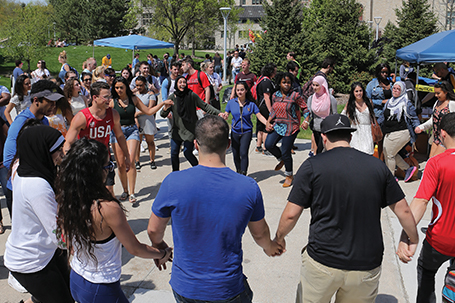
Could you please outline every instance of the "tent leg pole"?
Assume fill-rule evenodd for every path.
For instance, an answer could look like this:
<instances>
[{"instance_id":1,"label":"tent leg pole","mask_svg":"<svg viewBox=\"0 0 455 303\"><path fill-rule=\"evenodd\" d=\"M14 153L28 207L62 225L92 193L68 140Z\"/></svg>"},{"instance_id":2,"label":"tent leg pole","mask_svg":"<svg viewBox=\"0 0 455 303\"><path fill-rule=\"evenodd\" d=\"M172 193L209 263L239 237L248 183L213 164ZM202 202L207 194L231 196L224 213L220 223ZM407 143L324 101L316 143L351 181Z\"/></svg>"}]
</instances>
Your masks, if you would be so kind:
<instances>
[{"instance_id":1,"label":"tent leg pole","mask_svg":"<svg viewBox=\"0 0 455 303\"><path fill-rule=\"evenodd\" d=\"M132 56L132 65L131 65L133 69L133 65L133 64L135 52L135 49L133 49ZM134 72L133 70L131 71Z\"/></svg>"},{"instance_id":2,"label":"tent leg pole","mask_svg":"<svg viewBox=\"0 0 455 303\"><path fill-rule=\"evenodd\" d=\"M395 73L394 71L396 77L397 73L397 58L395 58ZM400 81L404 81L404 80L403 78L402 80L400 76Z\"/></svg>"},{"instance_id":3,"label":"tent leg pole","mask_svg":"<svg viewBox=\"0 0 455 303\"><path fill-rule=\"evenodd\" d=\"M419 81L419 75L420 63L418 63L417 68L417 75L416 84L414 88L414 95L417 96L417 88L415 87L418 85ZM417 105L417 97L416 98L414 106L416 107Z\"/></svg>"},{"instance_id":4,"label":"tent leg pole","mask_svg":"<svg viewBox=\"0 0 455 303\"><path fill-rule=\"evenodd\" d=\"M94 59L94 52L95 46L93 42L93 47L92 56Z\"/></svg>"}]
</instances>

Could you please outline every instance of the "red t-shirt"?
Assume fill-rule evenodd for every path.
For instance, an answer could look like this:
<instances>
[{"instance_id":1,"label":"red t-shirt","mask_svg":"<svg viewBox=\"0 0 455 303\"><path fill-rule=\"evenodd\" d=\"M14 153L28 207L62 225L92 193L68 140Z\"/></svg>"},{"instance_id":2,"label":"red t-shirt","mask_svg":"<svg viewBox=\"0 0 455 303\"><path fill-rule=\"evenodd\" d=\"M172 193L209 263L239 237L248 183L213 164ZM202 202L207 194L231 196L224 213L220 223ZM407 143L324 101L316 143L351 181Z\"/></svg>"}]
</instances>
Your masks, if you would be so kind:
<instances>
[{"instance_id":1,"label":"red t-shirt","mask_svg":"<svg viewBox=\"0 0 455 303\"><path fill-rule=\"evenodd\" d=\"M95 118L90 111L88 107L80 111L85 115L86 121L86 125L85 129L84 129L79 132L78 139L83 137L87 137L93 139L102 143L109 149L109 144L110 134L114 126L114 122L112 108L108 108L106 111L106 116L101 120Z\"/></svg>"},{"instance_id":2,"label":"red t-shirt","mask_svg":"<svg viewBox=\"0 0 455 303\"><path fill-rule=\"evenodd\" d=\"M431 222L428 227L426 238L429 244L440 253L449 256L455 256L455 161L455 149L450 149L429 159L426 165L420 185L415 197L422 199L429 200L433 197L432 216Z\"/></svg>"},{"instance_id":3,"label":"red t-shirt","mask_svg":"<svg viewBox=\"0 0 455 303\"><path fill-rule=\"evenodd\" d=\"M240 73L236 75L234 82L234 83L238 83L240 81L245 81L250 89L251 89L254 84L256 83L257 79L256 75L254 73L250 72L248 74L244 74L244 72L240 72Z\"/></svg>"},{"instance_id":4,"label":"red t-shirt","mask_svg":"<svg viewBox=\"0 0 455 303\"><path fill-rule=\"evenodd\" d=\"M209 86L210 84L207 75L203 72L196 71L196 72L191 75L192 76L188 75L187 78L187 84L188 88L198 95L205 103L205 88ZM197 74L199 73L201 81L201 84L199 83Z\"/></svg>"}]
</instances>

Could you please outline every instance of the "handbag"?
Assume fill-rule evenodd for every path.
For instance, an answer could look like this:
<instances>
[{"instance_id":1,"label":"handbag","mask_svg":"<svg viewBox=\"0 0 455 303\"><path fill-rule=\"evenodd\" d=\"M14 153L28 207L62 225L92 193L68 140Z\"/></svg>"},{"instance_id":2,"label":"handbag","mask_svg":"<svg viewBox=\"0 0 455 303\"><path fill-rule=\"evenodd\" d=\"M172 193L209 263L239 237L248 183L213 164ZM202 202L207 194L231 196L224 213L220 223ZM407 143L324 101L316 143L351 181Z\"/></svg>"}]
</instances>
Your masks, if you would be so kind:
<instances>
[{"instance_id":1,"label":"handbag","mask_svg":"<svg viewBox=\"0 0 455 303\"><path fill-rule=\"evenodd\" d=\"M371 123L371 128L373 140L374 143L376 143L382 140L383 138L383 134L381 129L375 117Z\"/></svg>"}]
</instances>

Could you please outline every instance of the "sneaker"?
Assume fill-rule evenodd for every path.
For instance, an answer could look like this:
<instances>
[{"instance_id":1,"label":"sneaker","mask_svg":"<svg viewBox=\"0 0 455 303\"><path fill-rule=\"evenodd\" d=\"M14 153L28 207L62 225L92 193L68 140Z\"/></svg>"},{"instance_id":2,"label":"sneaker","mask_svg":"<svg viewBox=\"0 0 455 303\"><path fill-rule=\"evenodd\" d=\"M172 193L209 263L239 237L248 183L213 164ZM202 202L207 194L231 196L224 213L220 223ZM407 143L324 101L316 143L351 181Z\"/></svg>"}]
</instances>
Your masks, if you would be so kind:
<instances>
[{"instance_id":1,"label":"sneaker","mask_svg":"<svg viewBox=\"0 0 455 303\"><path fill-rule=\"evenodd\" d=\"M311 149L308 155L308 157L313 157L314 155L314 153Z\"/></svg>"},{"instance_id":2,"label":"sneaker","mask_svg":"<svg viewBox=\"0 0 455 303\"><path fill-rule=\"evenodd\" d=\"M196 149L193 150L193 155L196 156L198 156L198 150Z\"/></svg>"},{"instance_id":3,"label":"sneaker","mask_svg":"<svg viewBox=\"0 0 455 303\"><path fill-rule=\"evenodd\" d=\"M143 153L145 152L145 149L141 143L140 145L140 152Z\"/></svg>"},{"instance_id":4,"label":"sneaker","mask_svg":"<svg viewBox=\"0 0 455 303\"><path fill-rule=\"evenodd\" d=\"M262 147L260 146L256 146L255 151L257 153L262 153L263 151Z\"/></svg>"},{"instance_id":5,"label":"sneaker","mask_svg":"<svg viewBox=\"0 0 455 303\"><path fill-rule=\"evenodd\" d=\"M412 166L405 171L405 175L404 182L408 182L413 176L416 172L417 171L417 167L416 166Z\"/></svg>"},{"instance_id":6,"label":"sneaker","mask_svg":"<svg viewBox=\"0 0 455 303\"><path fill-rule=\"evenodd\" d=\"M140 162L136 162L135 164L136 170L140 170L141 168Z\"/></svg>"},{"instance_id":7,"label":"sneaker","mask_svg":"<svg viewBox=\"0 0 455 303\"><path fill-rule=\"evenodd\" d=\"M262 153L263 155L271 157L274 157L272 153L271 154L268 150L264 150Z\"/></svg>"},{"instance_id":8,"label":"sneaker","mask_svg":"<svg viewBox=\"0 0 455 303\"><path fill-rule=\"evenodd\" d=\"M157 169L157 167L154 161L153 160L150 164L151 169Z\"/></svg>"}]
</instances>

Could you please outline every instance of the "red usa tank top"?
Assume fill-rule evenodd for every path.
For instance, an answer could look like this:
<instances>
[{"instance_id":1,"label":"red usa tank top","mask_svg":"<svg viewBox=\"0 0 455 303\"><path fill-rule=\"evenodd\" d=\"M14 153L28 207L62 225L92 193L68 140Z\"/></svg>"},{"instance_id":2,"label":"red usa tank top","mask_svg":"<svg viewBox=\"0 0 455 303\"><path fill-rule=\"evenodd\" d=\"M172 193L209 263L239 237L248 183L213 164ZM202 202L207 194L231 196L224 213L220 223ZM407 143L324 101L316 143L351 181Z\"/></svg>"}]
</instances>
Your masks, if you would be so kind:
<instances>
[{"instance_id":1,"label":"red usa tank top","mask_svg":"<svg viewBox=\"0 0 455 303\"><path fill-rule=\"evenodd\" d=\"M85 137L96 140L104 144L109 149L109 144L110 134L114 126L114 122L112 108L108 108L106 111L106 115L104 119L100 120L95 118L90 111L88 107L80 111L85 115L86 121L86 125L85 129L84 129L79 132L78 139Z\"/></svg>"}]
</instances>

